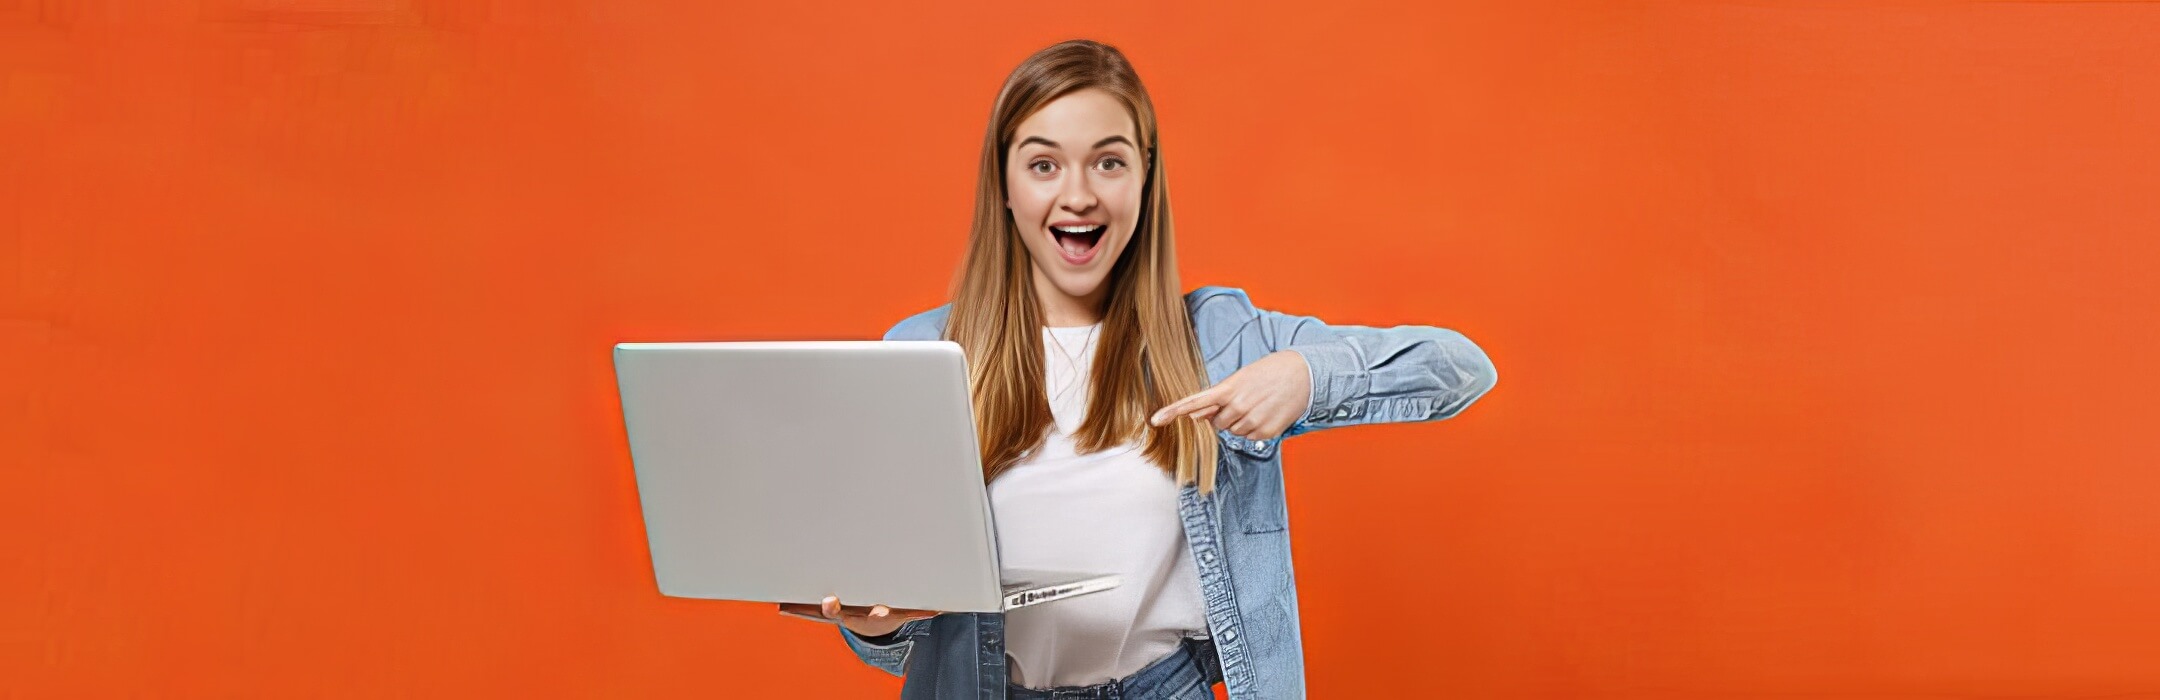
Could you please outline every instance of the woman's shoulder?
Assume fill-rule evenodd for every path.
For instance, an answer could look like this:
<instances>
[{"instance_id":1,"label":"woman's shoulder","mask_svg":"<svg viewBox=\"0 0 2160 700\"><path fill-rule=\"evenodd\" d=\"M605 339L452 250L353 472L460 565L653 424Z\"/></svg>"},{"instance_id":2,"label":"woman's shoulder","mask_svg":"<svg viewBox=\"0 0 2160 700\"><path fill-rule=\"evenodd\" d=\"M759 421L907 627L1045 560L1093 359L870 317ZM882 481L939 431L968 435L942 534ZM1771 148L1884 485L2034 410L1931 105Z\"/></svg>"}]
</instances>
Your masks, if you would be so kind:
<instances>
[{"instance_id":1,"label":"woman's shoulder","mask_svg":"<svg viewBox=\"0 0 2160 700\"><path fill-rule=\"evenodd\" d=\"M1261 312L1251 301L1243 289L1224 286L1203 286L1187 294L1186 298L1188 309L1194 328L1202 337L1203 344L1207 344L1209 337L1234 334L1249 326L1254 320L1261 316Z\"/></svg>"},{"instance_id":2,"label":"woman's shoulder","mask_svg":"<svg viewBox=\"0 0 2160 700\"><path fill-rule=\"evenodd\" d=\"M951 305L945 304L907 317L889 329L883 337L884 340L937 340L943 338L943 332Z\"/></svg>"},{"instance_id":3,"label":"woman's shoulder","mask_svg":"<svg viewBox=\"0 0 2160 700\"><path fill-rule=\"evenodd\" d=\"M1213 359L1228 349L1241 346L1256 336L1249 334L1263 314L1251 301L1244 289L1225 286L1202 286L1187 294L1186 298L1193 329L1203 358Z\"/></svg>"},{"instance_id":4,"label":"woman's shoulder","mask_svg":"<svg viewBox=\"0 0 2160 700\"><path fill-rule=\"evenodd\" d=\"M1186 295L1187 308L1197 316L1201 311L1220 309L1227 311L1249 312L1253 307L1245 291L1239 288L1224 286L1203 286L1193 290Z\"/></svg>"}]
</instances>

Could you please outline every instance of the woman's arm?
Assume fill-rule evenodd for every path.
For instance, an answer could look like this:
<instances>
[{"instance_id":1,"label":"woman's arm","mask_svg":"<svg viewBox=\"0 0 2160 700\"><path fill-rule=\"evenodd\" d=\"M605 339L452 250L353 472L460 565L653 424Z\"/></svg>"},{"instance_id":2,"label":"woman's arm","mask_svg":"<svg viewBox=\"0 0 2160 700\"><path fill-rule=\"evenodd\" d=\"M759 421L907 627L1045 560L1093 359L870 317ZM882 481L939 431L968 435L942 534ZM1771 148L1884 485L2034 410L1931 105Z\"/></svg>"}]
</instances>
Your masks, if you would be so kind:
<instances>
[{"instance_id":1,"label":"woman's arm","mask_svg":"<svg viewBox=\"0 0 2160 700\"><path fill-rule=\"evenodd\" d=\"M907 620L891 633L875 636L860 635L843 624L836 624L846 644L864 663L897 676L904 675L907 659L918 637L928 633L931 622L929 617ZM941 307L902 320L882 335L883 340L932 340L938 338L943 311Z\"/></svg>"},{"instance_id":2,"label":"woman's arm","mask_svg":"<svg viewBox=\"0 0 2160 700\"><path fill-rule=\"evenodd\" d=\"M1457 414L1495 385L1496 373L1486 353L1460 333L1442 328L1404 325L1385 328L1327 324L1315 318L1257 309L1239 289L1207 286L1188 296L1209 357L1232 351L1243 353L1238 369L1206 389L1171 402L1149 418L1155 426L1180 417L1208 420L1218 429L1258 442L1325 428L1357 424L1438 420ZM1210 340L1223 328L1234 329L1225 340Z\"/></svg>"},{"instance_id":3,"label":"woman's arm","mask_svg":"<svg viewBox=\"0 0 2160 700\"><path fill-rule=\"evenodd\" d=\"M1374 423L1432 421L1454 416L1493 388L1498 374L1485 352L1460 332L1438 327L1403 325L1385 328L1327 324L1315 318L1254 309L1273 350L1297 352L1306 362L1312 383L1311 403L1305 414L1284 433L1285 437L1327 428Z\"/></svg>"}]
</instances>

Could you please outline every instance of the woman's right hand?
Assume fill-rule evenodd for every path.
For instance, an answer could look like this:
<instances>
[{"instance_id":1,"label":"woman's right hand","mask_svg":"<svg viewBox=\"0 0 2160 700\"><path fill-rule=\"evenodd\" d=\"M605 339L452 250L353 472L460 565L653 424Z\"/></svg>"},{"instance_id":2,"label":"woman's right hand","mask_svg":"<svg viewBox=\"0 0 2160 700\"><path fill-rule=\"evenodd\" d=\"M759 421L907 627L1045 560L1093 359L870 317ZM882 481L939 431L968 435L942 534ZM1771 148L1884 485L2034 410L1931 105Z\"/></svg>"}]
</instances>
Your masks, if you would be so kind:
<instances>
[{"instance_id":1,"label":"woman's right hand","mask_svg":"<svg viewBox=\"0 0 2160 700\"><path fill-rule=\"evenodd\" d=\"M940 613L933 611L906 609L894 609L882 604L865 607L861 606L843 606L836 596L826 596L818 606L803 604L783 603L779 604L780 611L813 617L820 617L837 622L860 636L869 637L882 636L896 631L907 621L932 617Z\"/></svg>"}]
</instances>

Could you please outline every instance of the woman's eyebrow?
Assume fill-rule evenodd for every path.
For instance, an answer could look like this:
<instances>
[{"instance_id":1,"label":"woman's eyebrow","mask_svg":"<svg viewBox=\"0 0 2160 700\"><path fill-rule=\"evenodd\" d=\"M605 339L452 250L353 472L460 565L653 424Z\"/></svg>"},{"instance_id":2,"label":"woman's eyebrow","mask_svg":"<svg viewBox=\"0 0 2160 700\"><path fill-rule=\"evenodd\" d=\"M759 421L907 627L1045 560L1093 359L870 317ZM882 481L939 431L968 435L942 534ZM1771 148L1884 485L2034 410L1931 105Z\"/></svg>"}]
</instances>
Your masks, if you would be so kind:
<instances>
[{"instance_id":1,"label":"woman's eyebrow","mask_svg":"<svg viewBox=\"0 0 2160 700\"><path fill-rule=\"evenodd\" d=\"M1016 145L1016 149L1033 143L1047 146L1054 149L1061 147L1055 142L1039 136L1029 136ZM1136 148L1129 139L1121 135L1113 135L1096 142L1092 148L1100 148L1113 143L1124 143L1128 146Z\"/></svg>"}]
</instances>

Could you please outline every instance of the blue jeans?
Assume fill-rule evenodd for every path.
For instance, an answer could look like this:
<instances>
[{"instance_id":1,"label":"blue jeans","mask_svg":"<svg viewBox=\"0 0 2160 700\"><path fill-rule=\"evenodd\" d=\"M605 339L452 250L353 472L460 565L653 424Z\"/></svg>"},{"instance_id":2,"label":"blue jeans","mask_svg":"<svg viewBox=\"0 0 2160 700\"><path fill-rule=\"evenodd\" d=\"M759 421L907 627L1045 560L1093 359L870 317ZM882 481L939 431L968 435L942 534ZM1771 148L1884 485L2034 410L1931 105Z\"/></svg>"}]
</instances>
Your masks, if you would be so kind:
<instances>
[{"instance_id":1,"label":"blue jeans","mask_svg":"<svg viewBox=\"0 0 2160 700\"><path fill-rule=\"evenodd\" d=\"M1129 677L1092 686L1031 689L1008 683L1007 700L1210 700L1214 697L1212 686L1223 679L1214 645L1208 639L1186 638L1175 651L1149 664Z\"/></svg>"}]
</instances>

